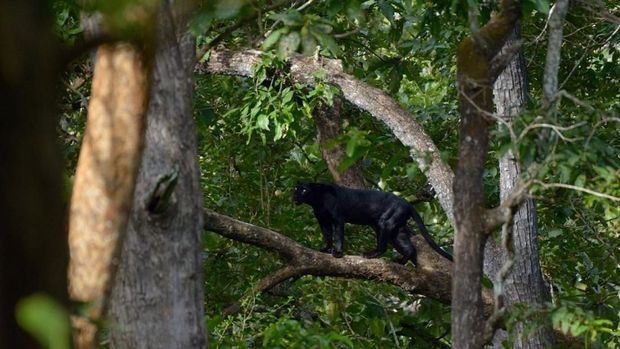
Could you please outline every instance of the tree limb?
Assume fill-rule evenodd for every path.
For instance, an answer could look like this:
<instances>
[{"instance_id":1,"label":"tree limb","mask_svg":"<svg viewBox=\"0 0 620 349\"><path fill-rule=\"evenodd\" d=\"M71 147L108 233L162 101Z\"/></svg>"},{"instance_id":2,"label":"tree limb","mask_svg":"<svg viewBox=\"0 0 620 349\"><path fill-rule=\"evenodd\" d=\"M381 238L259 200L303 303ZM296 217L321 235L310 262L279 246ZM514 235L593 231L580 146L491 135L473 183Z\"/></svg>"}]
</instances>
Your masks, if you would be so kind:
<instances>
[{"instance_id":1,"label":"tree limb","mask_svg":"<svg viewBox=\"0 0 620 349\"><path fill-rule=\"evenodd\" d=\"M513 219L514 210L518 208L523 202L529 198L529 190L534 183L535 182L529 181L517 186L504 200L500 206L486 211L484 217L486 228L486 233L490 234L497 228L505 224Z\"/></svg>"},{"instance_id":2,"label":"tree limb","mask_svg":"<svg viewBox=\"0 0 620 349\"><path fill-rule=\"evenodd\" d=\"M291 277L303 275L328 276L344 277L367 280L375 280L395 285L413 294L419 294L439 301L446 304L450 304L451 272L452 264L439 255L419 236L412 237L412 241L418 252L418 266L414 268L397 264L381 259L367 259L362 257L347 255L341 258L334 258L329 254L320 252L303 246L291 239L276 232L231 218L208 209L204 209L205 229L216 233L227 238L246 243L277 253L285 260L286 266L261 281L249 294L254 294L259 291L264 291ZM487 290L484 294L485 314L491 314L493 307L492 293Z\"/></svg>"}]
</instances>

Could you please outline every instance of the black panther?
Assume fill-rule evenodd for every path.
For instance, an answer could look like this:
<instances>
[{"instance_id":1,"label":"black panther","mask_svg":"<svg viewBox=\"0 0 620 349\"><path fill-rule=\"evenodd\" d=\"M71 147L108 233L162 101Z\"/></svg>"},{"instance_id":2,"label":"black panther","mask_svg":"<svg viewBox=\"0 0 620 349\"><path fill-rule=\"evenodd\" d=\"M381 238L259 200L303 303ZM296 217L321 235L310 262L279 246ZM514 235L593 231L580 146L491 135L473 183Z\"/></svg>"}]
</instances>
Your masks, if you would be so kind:
<instances>
[{"instance_id":1,"label":"black panther","mask_svg":"<svg viewBox=\"0 0 620 349\"><path fill-rule=\"evenodd\" d=\"M411 216L416 223L425 239L433 249L449 260L453 260L452 256L439 247L432 239L417 211L405 200L391 193L373 190L353 189L326 183L300 182L295 187L293 199L297 205L305 203L313 207L314 214L318 221L323 234L325 246L321 251L331 253L335 258L343 257L344 223L367 225L373 228L377 235L377 246L375 250L362 254L367 258L376 258L384 254L387 247L389 241L402 256L397 262L404 265L410 259L415 265L417 261L416 251L409 238L412 233L407 225L407 221ZM333 235L335 229L335 243L333 243Z\"/></svg>"}]
</instances>

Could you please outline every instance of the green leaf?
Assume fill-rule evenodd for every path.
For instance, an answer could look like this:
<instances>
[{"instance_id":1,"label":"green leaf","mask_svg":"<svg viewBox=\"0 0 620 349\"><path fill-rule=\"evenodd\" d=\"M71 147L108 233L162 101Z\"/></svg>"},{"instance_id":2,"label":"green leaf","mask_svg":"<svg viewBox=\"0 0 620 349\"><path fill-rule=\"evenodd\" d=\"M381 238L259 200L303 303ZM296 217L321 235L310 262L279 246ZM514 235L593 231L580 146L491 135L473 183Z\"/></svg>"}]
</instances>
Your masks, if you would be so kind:
<instances>
[{"instance_id":1,"label":"green leaf","mask_svg":"<svg viewBox=\"0 0 620 349\"><path fill-rule=\"evenodd\" d=\"M292 99L294 95L293 91L288 88L287 86L287 88L283 90L282 100L282 104L286 104L290 102Z\"/></svg>"},{"instance_id":2,"label":"green leaf","mask_svg":"<svg viewBox=\"0 0 620 349\"><path fill-rule=\"evenodd\" d=\"M220 0L217 4L215 13L217 17L225 19L230 18L236 15L239 11L244 2L243 0Z\"/></svg>"},{"instance_id":3,"label":"green leaf","mask_svg":"<svg viewBox=\"0 0 620 349\"><path fill-rule=\"evenodd\" d=\"M59 303L49 296L45 294L34 294L19 301L16 307L16 319L19 325L34 337L43 347L51 349L66 349L70 348L70 330L69 317L67 312Z\"/></svg>"},{"instance_id":4,"label":"green leaf","mask_svg":"<svg viewBox=\"0 0 620 349\"><path fill-rule=\"evenodd\" d=\"M301 42L301 38L299 32L291 32L280 40L278 48L278 52L281 57L288 57L296 52Z\"/></svg>"},{"instance_id":5,"label":"green leaf","mask_svg":"<svg viewBox=\"0 0 620 349\"><path fill-rule=\"evenodd\" d=\"M257 119L257 121L256 123L259 128L265 130L269 130L269 120L268 116L264 114L260 114Z\"/></svg>"},{"instance_id":6,"label":"green leaf","mask_svg":"<svg viewBox=\"0 0 620 349\"><path fill-rule=\"evenodd\" d=\"M575 180L574 185L580 187L584 187L585 185L586 179L585 175L581 174Z\"/></svg>"},{"instance_id":7,"label":"green leaf","mask_svg":"<svg viewBox=\"0 0 620 349\"><path fill-rule=\"evenodd\" d=\"M304 55L309 56L313 55L316 50L318 44L316 40L312 35L310 31L307 26L305 26L300 30L302 43L302 50Z\"/></svg>"},{"instance_id":8,"label":"green leaf","mask_svg":"<svg viewBox=\"0 0 620 349\"><path fill-rule=\"evenodd\" d=\"M483 275L482 282L483 287L484 287L487 289L493 289L493 284L492 280L488 277L489 276Z\"/></svg>"},{"instance_id":9,"label":"green leaf","mask_svg":"<svg viewBox=\"0 0 620 349\"><path fill-rule=\"evenodd\" d=\"M271 48L280 38L282 34L284 34L288 32L288 28L282 28L272 32L263 42L262 46L262 50L267 50Z\"/></svg>"},{"instance_id":10,"label":"green leaf","mask_svg":"<svg viewBox=\"0 0 620 349\"><path fill-rule=\"evenodd\" d=\"M338 56L341 52L340 48L337 43L331 35L327 35L321 32L317 31L311 30L311 32L318 41L322 47L323 47L334 56Z\"/></svg>"},{"instance_id":11,"label":"green leaf","mask_svg":"<svg viewBox=\"0 0 620 349\"><path fill-rule=\"evenodd\" d=\"M282 138L283 138L283 129L281 124L279 123L275 123L274 132L275 133L274 136L273 140L276 141Z\"/></svg>"},{"instance_id":12,"label":"green leaf","mask_svg":"<svg viewBox=\"0 0 620 349\"><path fill-rule=\"evenodd\" d=\"M269 17L275 20L279 20L283 22L286 26L292 27L301 26L303 23L303 17L300 12L295 10L292 10L285 13L278 13L271 16Z\"/></svg>"},{"instance_id":13,"label":"green leaf","mask_svg":"<svg viewBox=\"0 0 620 349\"><path fill-rule=\"evenodd\" d=\"M395 15L394 10L391 5L387 0L379 0L378 3L380 9L383 15L393 24L395 23Z\"/></svg>"},{"instance_id":14,"label":"green leaf","mask_svg":"<svg viewBox=\"0 0 620 349\"><path fill-rule=\"evenodd\" d=\"M550 238L554 238L559 236L563 233L561 229L554 229L550 231L549 231L548 235Z\"/></svg>"},{"instance_id":15,"label":"green leaf","mask_svg":"<svg viewBox=\"0 0 620 349\"><path fill-rule=\"evenodd\" d=\"M550 5L548 0L534 0L534 5L537 11L538 11L544 14L548 14L550 9Z\"/></svg>"}]
</instances>

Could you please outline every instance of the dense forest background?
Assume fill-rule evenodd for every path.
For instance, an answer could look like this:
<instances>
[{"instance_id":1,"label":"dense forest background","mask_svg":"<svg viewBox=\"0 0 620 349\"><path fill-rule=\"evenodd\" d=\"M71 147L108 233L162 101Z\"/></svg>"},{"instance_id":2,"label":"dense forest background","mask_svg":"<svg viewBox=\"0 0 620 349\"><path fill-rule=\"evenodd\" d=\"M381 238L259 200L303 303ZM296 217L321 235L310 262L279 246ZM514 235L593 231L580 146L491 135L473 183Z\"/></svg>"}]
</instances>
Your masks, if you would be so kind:
<instances>
[{"instance_id":1,"label":"dense forest background","mask_svg":"<svg viewBox=\"0 0 620 349\"><path fill-rule=\"evenodd\" d=\"M117 140L124 131L136 141L133 161L125 161L121 151L104 167L127 166L111 174L115 179L134 172L127 191L116 198L120 210L118 244L107 248L112 257L110 283L100 287L106 300L94 314L99 347L159 347L155 339L130 338L133 332L149 336L148 321L130 313L150 307L154 322L176 318L174 301L150 302L147 288L199 303L184 320L196 327L183 347L205 347L205 332L210 347L319 348L417 348L480 347L480 342L462 345L455 322L455 293L450 297L452 265L428 252L397 281L380 273L356 274L346 265L321 269L318 261L288 254L268 237L277 232L314 251L322 247L322 234L309 206L294 206L291 195L298 180L329 182L393 192L414 204L437 242L461 261L466 260L453 244L461 219L458 183L446 193L428 167L441 161L458 181L462 176L465 109L468 98L462 74L478 63L464 60L461 42L491 43L494 36L484 29L513 5L521 17L507 29L513 42L488 60L520 62L510 78L494 76L496 109L478 107L489 133L480 181L483 207L503 207L510 193L502 183L506 155L519 170L510 189L523 188L507 220L493 226L488 239L501 257L486 256L481 291L485 309L492 309L493 285L504 285L507 309L483 311L502 318L478 333L492 347L542 348L553 347L620 348L620 80L620 7L615 1L503 1L503 7L496 1L343 0L161 2L145 0L96 2L51 1L39 9L46 12L56 43L71 49L29 66L59 64L52 85L55 91L53 129L63 157L62 186L56 216L68 210L70 200L89 200L88 195L76 199L78 187L85 193L91 184L77 184L85 136L95 111L146 114L143 126L115 125L110 137ZM48 325L51 318L77 307L64 305L61 297L41 286L63 304L59 310L45 298L30 298L32 308L18 307L18 324L50 347L63 348L62 330ZM529 201L530 239L517 234L514 225L515 249L503 250L499 225L512 226L516 208ZM407 121L381 115L384 98L391 98L398 113L408 115L434 145L425 152L407 137ZM376 237L369 227L346 226L345 255L358 255L374 246ZM144 58L135 70L110 63L106 82L99 82L101 109L93 107L96 94L95 67L127 56ZM501 92L518 90L523 96L518 106L502 105ZM115 319L142 321L144 330L124 331ZM498 280L495 274L507 259L516 262L511 275ZM519 297L519 289L539 288L534 304ZM147 218L138 218L139 197L148 197ZM379 268L389 268L397 252L390 248ZM150 248L171 251L170 260L143 251ZM135 54L114 46L119 40L139 48ZM11 7L2 1L0 24L8 17ZM177 289L190 289L197 279L199 295ZM76 299L78 281L71 282L71 297ZM360 82L350 95L346 93L350 81ZM135 300L132 286L146 295ZM446 279L425 280L446 271ZM91 247L81 257L98 256ZM193 232L189 241L177 231ZM520 247L533 244L535 248L522 253ZM519 265L519 256L525 256L529 264ZM70 231L70 242L79 239Z\"/></svg>"}]
</instances>

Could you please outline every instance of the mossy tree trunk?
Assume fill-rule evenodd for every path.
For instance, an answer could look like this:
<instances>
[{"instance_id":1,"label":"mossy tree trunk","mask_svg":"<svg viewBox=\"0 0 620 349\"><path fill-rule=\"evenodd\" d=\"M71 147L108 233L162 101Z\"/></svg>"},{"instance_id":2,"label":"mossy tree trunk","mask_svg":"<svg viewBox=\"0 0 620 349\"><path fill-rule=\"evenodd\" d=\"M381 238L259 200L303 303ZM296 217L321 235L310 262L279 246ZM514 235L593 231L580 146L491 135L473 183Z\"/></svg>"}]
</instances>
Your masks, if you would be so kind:
<instances>
[{"instance_id":1,"label":"mossy tree trunk","mask_svg":"<svg viewBox=\"0 0 620 349\"><path fill-rule=\"evenodd\" d=\"M452 293L452 332L454 348L481 348L485 341L486 320L483 311L482 288L483 262L483 251L489 233L484 218L487 211L484 198L483 175L489 141L489 127L495 123L490 116L493 112L493 82L497 76L492 63L520 16L521 10L519 1L503 0L501 9L480 31L462 41L457 50L457 78L459 90L459 111L461 116L459 150L459 158L454 185L454 207L456 230L454 248L455 264Z\"/></svg>"}]
</instances>

